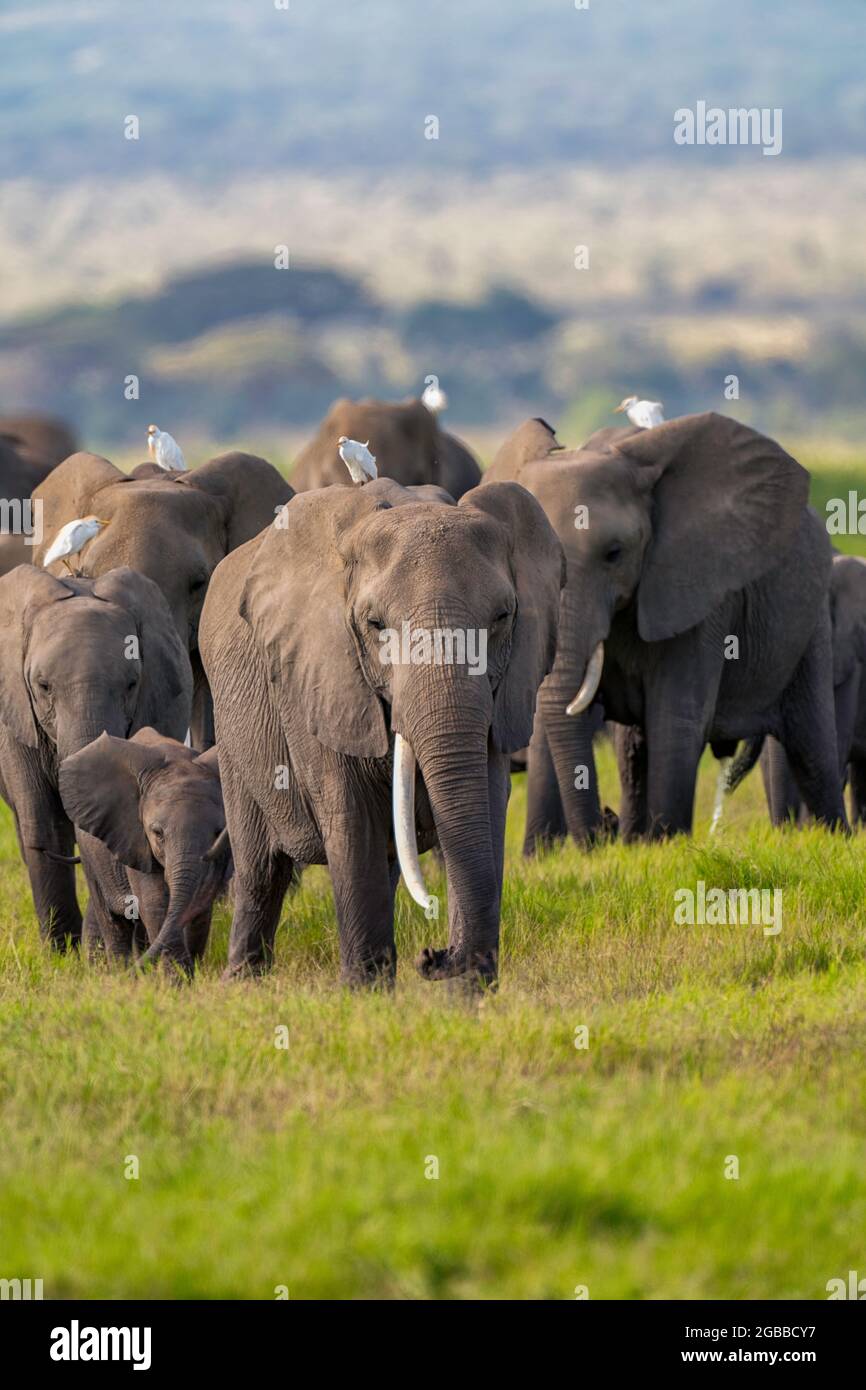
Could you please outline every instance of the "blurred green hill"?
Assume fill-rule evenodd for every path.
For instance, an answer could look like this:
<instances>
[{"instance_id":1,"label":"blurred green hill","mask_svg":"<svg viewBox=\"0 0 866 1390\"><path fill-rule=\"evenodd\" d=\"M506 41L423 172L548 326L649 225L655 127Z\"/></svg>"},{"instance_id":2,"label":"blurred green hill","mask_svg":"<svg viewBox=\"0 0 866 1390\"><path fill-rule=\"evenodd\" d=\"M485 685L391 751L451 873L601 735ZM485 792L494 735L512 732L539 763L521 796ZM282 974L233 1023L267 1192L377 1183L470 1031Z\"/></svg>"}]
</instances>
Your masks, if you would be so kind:
<instances>
[{"instance_id":1,"label":"blurred green hill","mask_svg":"<svg viewBox=\"0 0 866 1390\"><path fill-rule=\"evenodd\" d=\"M673 299L663 311L653 303L651 290L615 314L607 303L564 304L559 311L509 287L494 284L471 301L424 300L405 306L383 301L351 274L321 267L296 267L283 271L248 260L175 275L154 292L12 320L0 326L0 408L48 408L74 421L85 439L131 444L142 439L152 419L175 432L222 439L305 428L319 419L338 394L400 398L421 392L425 377L435 372L449 395L449 419L483 426L541 413L567 422L574 437L595 426L630 389L663 400L670 415L717 408L777 431L810 432L825 422L840 436L864 428L863 382L866 377L866 333L859 318L836 317L814 322L756 304L732 313L736 287L724 289L711 279L690 300ZM742 385L739 399L726 398L725 385L735 375ZM124 388L132 375L138 378L138 398Z\"/></svg>"}]
</instances>

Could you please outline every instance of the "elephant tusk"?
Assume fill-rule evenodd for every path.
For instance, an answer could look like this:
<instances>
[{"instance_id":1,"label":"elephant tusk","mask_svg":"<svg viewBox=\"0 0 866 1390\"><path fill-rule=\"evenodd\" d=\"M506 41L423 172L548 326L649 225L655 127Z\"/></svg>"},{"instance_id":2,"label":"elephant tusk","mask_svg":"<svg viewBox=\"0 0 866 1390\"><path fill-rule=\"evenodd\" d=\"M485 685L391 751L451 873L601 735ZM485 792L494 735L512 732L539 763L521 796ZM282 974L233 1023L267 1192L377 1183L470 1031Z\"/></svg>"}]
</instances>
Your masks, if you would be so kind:
<instances>
[{"instance_id":1,"label":"elephant tusk","mask_svg":"<svg viewBox=\"0 0 866 1390\"><path fill-rule=\"evenodd\" d=\"M433 906L435 900L426 890L417 849L415 822L415 778L416 760L411 746L399 734L395 734L393 773L393 813L395 837L398 859L403 878L409 893L416 903L427 911Z\"/></svg>"},{"instance_id":2,"label":"elephant tusk","mask_svg":"<svg viewBox=\"0 0 866 1390\"><path fill-rule=\"evenodd\" d=\"M582 713L590 706L596 694L601 679L604 657L604 644L601 640L597 645L590 658L583 681L575 697L566 708L566 714L572 716Z\"/></svg>"}]
</instances>

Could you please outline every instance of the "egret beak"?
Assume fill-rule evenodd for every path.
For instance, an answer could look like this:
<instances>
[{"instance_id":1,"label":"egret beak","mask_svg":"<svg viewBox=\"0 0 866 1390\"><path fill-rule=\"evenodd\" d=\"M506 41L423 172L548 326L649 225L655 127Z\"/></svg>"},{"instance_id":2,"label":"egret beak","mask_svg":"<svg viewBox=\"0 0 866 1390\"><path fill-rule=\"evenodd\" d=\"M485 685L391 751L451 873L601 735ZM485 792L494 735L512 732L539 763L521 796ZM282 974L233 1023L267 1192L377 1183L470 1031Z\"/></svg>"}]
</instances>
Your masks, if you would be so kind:
<instances>
[{"instance_id":1,"label":"egret beak","mask_svg":"<svg viewBox=\"0 0 866 1390\"><path fill-rule=\"evenodd\" d=\"M616 407L613 413L624 413L626 408L624 403L622 403Z\"/></svg>"}]
</instances>

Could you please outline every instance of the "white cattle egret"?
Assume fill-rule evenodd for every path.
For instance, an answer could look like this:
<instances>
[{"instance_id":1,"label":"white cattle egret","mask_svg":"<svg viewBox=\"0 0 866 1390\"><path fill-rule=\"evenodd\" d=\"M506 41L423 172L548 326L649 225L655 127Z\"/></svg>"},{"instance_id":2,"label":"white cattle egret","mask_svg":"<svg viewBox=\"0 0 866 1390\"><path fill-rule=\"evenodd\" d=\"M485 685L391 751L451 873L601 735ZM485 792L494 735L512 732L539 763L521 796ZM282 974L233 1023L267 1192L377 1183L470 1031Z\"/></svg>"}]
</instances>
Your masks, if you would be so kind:
<instances>
[{"instance_id":1,"label":"white cattle egret","mask_svg":"<svg viewBox=\"0 0 866 1390\"><path fill-rule=\"evenodd\" d=\"M45 556L42 566L47 567L58 560L62 560L70 574L73 573L68 557L79 553L88 542L93 539L109 521L90 515L86 517L75 519L65 524L60 530Z\"/></svg>"},{"instance_id":2,"label":"white cattle egret","mask_svg":"<svg viewBox=\"0 0 866 1390\"><path fill-rule=\"evenodd\" d=\"M662 403L645 400L641 400L636 396L632 395L624 399L616 409L615 413L625 413L631 424L644 429L649 429L664 423L664 419Z\"/></svg>"},{"instance_id":3,"label":"white cattle egret","mask_svg":"<svg viewBox=\"0 0 866 1390\"><path fill-rule=\"evenodd\" d=\"M437 383L431 382L425 389L421 397L422 404L433 414L437 414L447 409L448 403L447 395Z\"/></svg>"},{"instance_id":4,"label":"white cattle egret","mask_svg":"<svg viewBox=\"0 0 866 1390\"><path fill-rule=\"evenodd\" d=\"M363 443L341 436L338 442L338 451L341 459L346 466L354 483L358 485L362 485L377 478L376 460L368 448L369 442Z\"/></svg>"},{"instance_id":5,"label":"white cattle egret","mask_svg":"<svg viewBox=\"0 0 866 1390\"><path fill-rule=\"evenodd\" d=\"M187 471L187 466L182 452L176 441L169 433L162 431L155 425L150 424L147 431L148 439L148 450L151 456L158 466L167 471Z\"/></svg>"}]
</instances>

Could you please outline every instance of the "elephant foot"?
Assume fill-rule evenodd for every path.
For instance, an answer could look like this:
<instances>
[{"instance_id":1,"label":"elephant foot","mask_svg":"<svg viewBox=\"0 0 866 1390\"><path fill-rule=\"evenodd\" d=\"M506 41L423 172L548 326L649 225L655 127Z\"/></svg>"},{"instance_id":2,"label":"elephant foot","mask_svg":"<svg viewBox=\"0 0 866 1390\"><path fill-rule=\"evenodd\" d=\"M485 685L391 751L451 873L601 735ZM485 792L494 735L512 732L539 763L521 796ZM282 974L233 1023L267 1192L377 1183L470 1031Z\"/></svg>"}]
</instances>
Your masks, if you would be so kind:
<instances>
[{"instance_id":1,"label":"elephant foot","mask_svg":"<svg viewBox=\"0 0 866 1390\"><path fill-rule=\"evenodd\" d=\"M223 971L220 978L223 983L231 983L254 980L269 974L271 967L270 962L260 961L244 961L236 964L228 964Z\"/></svg>"},{"instance_id":2,"label":"elephant foot","mask_svg":"<svg viewBox=\"0 0 866 1390\"><path fill-rule=\"evenodd\" d=\"M171 983L180 984L191 981L194 974L194 963L192 957L186 952L170 952L152 947L135 963L135 968L141 973L145 973L152 969L161 968L168 977Z\"/></svg>"},{"instance_id":3,"label":"elephant foot","mask_svg":"<svg viewBox=\"0 0 866 1390\"><path fill-rule=\"evenodd\" d=\"M392 952L386 952L381 957L344 966L339 983L351 989L373 990L383 992L392 992L396 984L396 955Z\"/></svg>"},{"instance_id":4,"label":"elephant foot","mask_svg":"<svg viewBox=\"0 0 866 1390\"><path fill-rule=\"evenodd\" d=\"M497 983L498 952L495 948L487 952L457 952L450 948L442 949L425 947L416 961L416 968L423 978L431 981L442 980L459 980L473 991L482 991L495 988Z\"/></svg>"}]
</instances>

